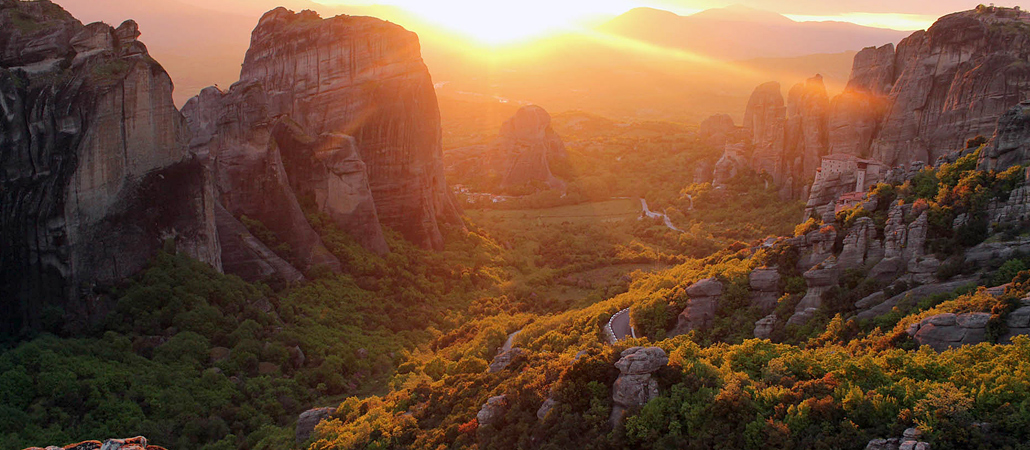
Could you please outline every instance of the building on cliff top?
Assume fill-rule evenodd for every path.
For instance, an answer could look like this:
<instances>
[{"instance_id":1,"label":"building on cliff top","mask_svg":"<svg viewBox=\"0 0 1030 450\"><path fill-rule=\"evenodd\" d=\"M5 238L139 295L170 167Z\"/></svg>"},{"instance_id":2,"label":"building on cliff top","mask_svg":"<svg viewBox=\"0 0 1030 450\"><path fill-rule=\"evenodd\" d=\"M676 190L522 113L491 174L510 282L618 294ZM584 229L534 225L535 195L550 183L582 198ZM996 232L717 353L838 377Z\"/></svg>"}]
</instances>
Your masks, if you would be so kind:
<instances>
[{"instance_id":1,"label":"building on cliff top","mask_svg":"<svg viewBox=\"0 0 1030 450\"><path fill-rule=\"evenodd\" d=\"M842 154L835 154L825 156L821 158L821 165L816 171L824 175L833 174L855 174L856 179L854 191L860 193L865 192L869 187L882 180L886 172L886 166L878 161L859 158L852 155Z\"/></svg>"}]
</instances>

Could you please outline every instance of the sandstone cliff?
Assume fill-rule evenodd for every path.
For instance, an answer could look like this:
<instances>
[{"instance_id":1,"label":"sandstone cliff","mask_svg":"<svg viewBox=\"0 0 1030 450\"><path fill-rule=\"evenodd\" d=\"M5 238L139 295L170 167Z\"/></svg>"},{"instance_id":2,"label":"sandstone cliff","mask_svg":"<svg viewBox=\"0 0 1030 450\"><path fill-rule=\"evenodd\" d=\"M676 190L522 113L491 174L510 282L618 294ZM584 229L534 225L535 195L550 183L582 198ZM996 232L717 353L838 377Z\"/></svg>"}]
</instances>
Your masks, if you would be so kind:
<instances>
[{"instance_id":1,"label":"sandstone cliff","mask_svg":"<svg viewBox=\"0 0 1030 450\"><path fill-rule=\"evenodd\" d=\"M61 307L71 328L102 314L103 302L97 300L95 287L117 282L140 270L160 248L174 248L220 268L220 252L215 229L211 184L200 163L187 152L187 124L172 103L172 82L163 68L148 55L135 22L127 21L116 29L101 23L83 25L51 1L26 2L4 0L0 2L0 119L0 231L0 331L6 333L39 326L41 312L51 306Z\"/></svg>"},{"instance_id":2,"label":"sandstone cliff","mask_svg":"<svg viewBox=\"0 0 1030 450\"><path fill-rule=\"evenodd\" d=\"M746 109L744 126L751 140L725 144L725 155L715 175L731 173L740 167L729 163L744 159L748 168L770 174L784 197L809 198L806 215L827 213L826 204L847 193L885 179L888 168L901 166L901 172L950 158L963 149L966 141L979 135L990 136L998 126L998 120L1020 102L1030 99L1030 65L1026 64L1030 48L1030 13L1008 8L983 7L942 17L930 29L914 33L897 45L865 48L855 56L851 77L845 91L828 102L820 79L812 79L791 89L786 102L786 119L781 118L782 100L777 83L767 83L757 87ZM985 155L984 167L1006 167L1021 156L1018 112L1010 112L1000 126L1009 128ZM819 172L824 156L837 154L852 158L853 164L831 164L832 170ZM869 164L880 166L867 172L862 168Z\"/></svg>"},{"instance_id":3,"label":"sandstone cliff","mask_svg":"<svg viewBox=\"0 0 1030 450\"><path fill-rule=\"evenodd\" d=\"M338 16L324 20L311 10L297 13L279 8L264 15L255 29L241 72L241 84L253 85L267 96L268 117L288 116L311 135L341 134L353 137L357 154L340 158L364 163L376 212L383 225L396 229L409 239L425 247L439 248L443 243L439 221L459 222L458 210L446 185L443 173L440 115L432 80L421 57L418 36L397 25L370 17Z\"/></svg>"},{"instance_id":4,"label":"sandstone cliff","mask_svg":"<svg viewBox=\"0 0 1030 450\"><path fill-rule=\"evenodd\" d=\"M563 189L566 183L552 174L551 162L567 158L563 141L551 127L551 116L540 106L526 106L518 110L514 116L505 122L491 152L495 157L496 170L502 175L501 188L519 186L534 182L543 183L553 189Z\"/></svg>"},{"instance_id":5,"label":"sandstone cliff","mask_svg":"<svg viewBox=\"0 0 1030 450\"><path fill-rule=\"evenodd\" d=\"M1030 14L1016 9L986 7L944 16L925 32L917 32L901 42L895 55L895 80L888 99L889 106L879 132L872 145L871 156L891 166L906 165L913 161L932 163L939 157L963 146L966 140L979 135L991 136L1000 116L1021 101L1030 97L1030 67L1027 63L1027 55L1030 50Z\"/></svg>"}]
</instances>

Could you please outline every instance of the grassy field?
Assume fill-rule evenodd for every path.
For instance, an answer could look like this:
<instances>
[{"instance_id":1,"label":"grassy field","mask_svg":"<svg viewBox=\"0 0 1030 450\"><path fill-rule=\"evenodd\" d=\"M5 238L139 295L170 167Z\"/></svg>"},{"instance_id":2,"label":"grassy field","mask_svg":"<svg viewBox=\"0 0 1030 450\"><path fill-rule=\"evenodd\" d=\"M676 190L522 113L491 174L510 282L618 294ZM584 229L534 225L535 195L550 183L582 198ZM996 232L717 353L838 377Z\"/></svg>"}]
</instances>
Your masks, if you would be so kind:
<instances>
[{"instance_id":1,"label":"grassy field","mask_svg":"<svg viewBox=\"0 0 1030 450\"><path fill-rule=\"evenodd\" d=\"M517 223L521 225L540 224L559 224L565 222L576 224L584 224L625 220L639 217L641 210L640 202L634 199L616 199L599 202L593 202L574 205L540 209L500 210L466 210L466 214L476 222L487 222L504 225L510 225Z\"/></svg>"}]
</instances>

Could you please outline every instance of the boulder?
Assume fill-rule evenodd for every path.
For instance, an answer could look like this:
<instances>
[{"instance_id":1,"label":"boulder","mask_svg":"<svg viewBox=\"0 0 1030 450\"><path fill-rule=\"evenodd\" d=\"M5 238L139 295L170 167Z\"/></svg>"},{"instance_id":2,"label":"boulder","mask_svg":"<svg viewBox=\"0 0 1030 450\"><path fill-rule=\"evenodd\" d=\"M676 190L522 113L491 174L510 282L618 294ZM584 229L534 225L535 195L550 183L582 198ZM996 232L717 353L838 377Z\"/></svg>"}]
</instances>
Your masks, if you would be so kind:
<instances>
[{"instance_id":1,"label":"boulder","mask_svg":"<svg viewBox=\"0 0 1030 450\"><path fill-rule=\"evenodd\" d=\"M754 332L753 333L755 338L760 339L769 339L771 335L778 317L774 314L771 314L759 320L755 324Z\"/></svg>"},{"instance_id":2,"label":"boulder","mask_svg":"<svg viewBox=\"0 0 1030 450\"><path fill-rule=\"evenodd\" d=\"M664 350L656 347L633 347L622 351L620 360L614 366L620 370L620 375L616 380L613 386L613 400L615 404L610 417L610 423L614 426L621 420L627 409L637 406L642 406L652 399L658 396L658 382L650 375L668 364L668 358Z\"/></svg>"},{"instance_id":3,"label":"boulder","mask_svg":"<svg viewBox=\"0 0 1030 450\"><path fill-rule=\"evenodd\" d=\"M314 432L317 425L322 421L330 417L335 412L336 408L325 407L321 408L316 408L308 410L300 414L297 421L295 436L296 443L302 443L308 440Z\"/></svg>"},{"instance_id":4,"label":"boulder","mask_svg":"<svg viewBox=\"0 0 1030 450\"><path fill-rule=\"evenodd\" d=\"M689 298L686 308L679 315L676 327L670 332L671 336L684 334L692 330L701 329L709 325L715 314L719 300L723 290L723 284L715 278L708 278L699 281L687 288L686 292Z\"/></svg>"},{"instance_id":5,"label":"boulder","mask_svg":"<svg viewBox=\"0 0 1030 450\"><path fill-rule=\"evenodd\" d=\"M477 421L482 426L495 424L501 420L507 412L509 408L509 404L506 395L492 396L482 406L477 415Z\"/></svg>"},{"instance_id":6,"label":"boulder","mask_svg":"<svg viewBox=\"0 0 1030 450\"><path fill-rule=\"evenodd\" d=\"M779 290L780 274L776 268L760 268L754 270L749 276L749 284L752 290L764 292L778 292Z\"/></svg>"},{"instance_id":7,"label":"boulder","mask_svg":"<svg viewBox=\"0 0 1030 450\"><path fill-rule=\"evenodd\" d=\"M554 407L560 403L558 401L550 397L542 403L536 414L538 420L543 421Z\"/></svg>"},{"instance_id":8,"label":"boulder","mask_svg":"<svg viewBox=\"0 0 1030 450\"><path fill-rule=\"evenodd\" d=\"M509 350L500 352L489 365L488 373L494 373L499 372L507 368L516 357L524 353L524 350L516 347Z\"/></svg>"},{"instance_id":9,"label":"boulder","mask_svg":"<svg viewBox=\"0 0 1030 450\"><path fill-rule=\"evenodd\" d=\"M713 277L704 279L697 282L688 287L686 290L687 295L692 298L711 297L716 297L722 294L723 287L722 283Z\"/></svg>"},{"instance_id":10,"label":"boulder","mask_svg":"<svg viewBox=\"0 0 1030 450\"><path fill-rule=\"evenodd\" d=\"M663 349L655 347L633 347L622 351L620 360L615 365L623 375L636 375L653 373L668 363L668 357Z\"/></svg>"},{"instance_id":11,"label":"boulder","mask_svg":"<svg viewBox=\"0 0 1030 450\"><path fill-rule=\"evenodd\" d=\"M749 284L752 290L752 304L756 306L761 312L768 312L775 308L776 304L781 292L779 285L781 278L777 269L773 268L761 268L753 271L749 277Z\"/></svg>"},{"instance_id":12,"label":"boulder","mask_svg":"<svg viewBox=\"0 0 1030 450\"><path fill-rule=\"evenodd\" d=\"M936 351L943 351L949 348L954 348L966 345L972 345L986 341L986 327L991 317L991 313L972 313L956 314L947 313L931 316L911 325L906 331L914 338L919 345L928 345Z\"/></svg>"}]
</instances>

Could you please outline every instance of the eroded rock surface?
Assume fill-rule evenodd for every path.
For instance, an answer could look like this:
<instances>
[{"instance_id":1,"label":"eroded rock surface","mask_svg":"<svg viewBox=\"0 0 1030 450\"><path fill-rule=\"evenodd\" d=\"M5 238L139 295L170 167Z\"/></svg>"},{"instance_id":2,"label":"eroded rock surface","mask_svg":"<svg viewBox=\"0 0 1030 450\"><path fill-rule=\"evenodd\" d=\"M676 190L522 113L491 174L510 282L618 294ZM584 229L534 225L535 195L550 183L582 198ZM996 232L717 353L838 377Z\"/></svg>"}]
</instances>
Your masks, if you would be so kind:
<instances>
[{"instance_id":1,"label":"eroded rock surface","mask_svg":"<svg viewBox=\"0 0 1030 450\"><path fill-rule=\"evenodd\" d=\"M551 163L567 158L564 143L551 126L551 117L542 107L533 105L520 108L515 115L505 122L492 152L494 156L496 169L502 177L501 188L537 183L542 183L553 189L563 189L566 183L554 175L551 170Z\"/></svg>"},{"instance_id":2,"label":"eroded rock surface","mask_svg":"<svg viewBox=\"0 0 1030 450\"><path fill-rule=\"evenodd\" d=\"M645 404L652 399L658 396L658 381L652 378L652 374L668 364L668 357L663 349L655 347L633 347L622 351L620 360L614 365L621 371L613 386L613 400L615 404L611 414L610 421L613 427L623 418L627 409Z\"/></svg>"},{"instance_id":3,"label":"eroded rock surface","mask_svg":"<svg viewBox=\"0 0 1030 450\"><path fill-rule=\"evenodd\" d=\"M684 334L692 330L701 329L709 325L714 316L718 305L718 301L723 291L723 284L715 278L708 278L697 282L687 288L686 292L689 298L687 306L679 316L676 327L670 332L670 336Z\"/></svg>"},{"instance_id":4,"label":"eroded rock surface","mask_svg":"<svg viewBox=\"0 0 1030 450\"><path fill-rule=\"evenodd\" d=\"M341 15L324 20L311 10L295 13L284 8L277 8L263 16L255 29L241 72L241 83L259 84L268 98L268 116L288 115L312 135L341 134L352 136L361 160L367 167L369 185L378 215L383 224L399 231L410 240L428 248L440 248L443 243L439 225L442 221L459 223L458 210L446 185L443 173L439 108L431 76L422 59L417 35L392 23L373 18Z\"/></svg>"},{"instance_id":5,"label":"eroded rock surface","mask_svg":"<svg viewBox=\"0 0 1030 450\"><path fill-rule=\"evenodd\" d=\"M45 304L64 308L66 327L79 328L103 315L103 301L96 301L96 287L118 282L138 271L162 248L178 250L220 269L221 264L210 184L201 164L187 151L188 128L172 101L172 81L162 67L148 55L135 22L127 21L117 29L101 23L85 26L51 1L25 2L4 0L0 2L0 131L0 271L0 334L36 328Z\"/></svg>"}]
</instances>

